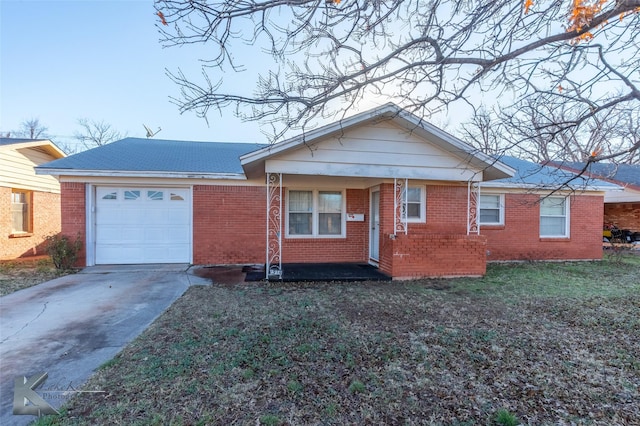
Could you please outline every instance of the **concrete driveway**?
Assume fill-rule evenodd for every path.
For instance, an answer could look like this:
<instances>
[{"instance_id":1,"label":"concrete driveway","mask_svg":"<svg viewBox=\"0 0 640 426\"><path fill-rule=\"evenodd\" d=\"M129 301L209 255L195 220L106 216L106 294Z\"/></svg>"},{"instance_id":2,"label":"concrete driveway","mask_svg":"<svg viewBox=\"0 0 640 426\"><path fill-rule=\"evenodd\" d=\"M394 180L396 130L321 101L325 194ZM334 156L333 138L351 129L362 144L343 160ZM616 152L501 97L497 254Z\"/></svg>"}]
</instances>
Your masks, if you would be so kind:
<instances>
[{"instance_id":1,"label":"concrete driveway","mask_svg":"<svg viewBox=\"0 0 640 426\"><path fill-rule=\"evenodd\" d=\"M34 392L54 408L60 407L71 395L63 392L81 387L97 367L114 357L124 346L135 338L192 285L208 285L211 281L189 274L187 265L140 265L134 266L99 266L87 268L77 274L65 276L0 298L0 425L24 425L35 419L32 415L13 415L14 379L25 377L30 381L17 393L33 395L27 388L36 381L37 373L48 373L48 377Z\"/></svg>"}]
</instances>

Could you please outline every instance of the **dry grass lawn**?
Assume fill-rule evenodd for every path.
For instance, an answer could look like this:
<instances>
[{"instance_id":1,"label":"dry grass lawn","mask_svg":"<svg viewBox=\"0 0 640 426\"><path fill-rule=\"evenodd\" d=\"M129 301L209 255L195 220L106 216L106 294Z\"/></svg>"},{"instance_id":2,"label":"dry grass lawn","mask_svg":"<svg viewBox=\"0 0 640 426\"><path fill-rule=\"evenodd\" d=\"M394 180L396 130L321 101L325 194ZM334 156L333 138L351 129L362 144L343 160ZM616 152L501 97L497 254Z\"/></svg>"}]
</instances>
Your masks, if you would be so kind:
<instances>
[{"instance_id":1,"label":"dry grass lawn","mask_svg":"<svg viewBox=\"0 0 640 426\"><path fill-rule=\"evenodd\" d=\"M14 292L58 277L65 274L71 273L71 271L57 271L49 257L39 257L18 259L9 261L0 261L0 297Z\"/></svg>"},{"instance_id":2,"label":"dry grass lawn","mask_svg":"<svg viewBox=\"0 0 640 426\"><path fill-rule=\"evenodd\" d=\"M381 283L242 284L193 287L142 335L98 371L87 385L87 389L104 390L106 394L82 394L68 403L61 415L42 419L39 424L186 425L342 425L349 424L392 425L417 424L456 425L524 424L539 425L640 425L640 256L599 262L492 265L483 279L427 280Z\"/></svg>"}]
</instances>

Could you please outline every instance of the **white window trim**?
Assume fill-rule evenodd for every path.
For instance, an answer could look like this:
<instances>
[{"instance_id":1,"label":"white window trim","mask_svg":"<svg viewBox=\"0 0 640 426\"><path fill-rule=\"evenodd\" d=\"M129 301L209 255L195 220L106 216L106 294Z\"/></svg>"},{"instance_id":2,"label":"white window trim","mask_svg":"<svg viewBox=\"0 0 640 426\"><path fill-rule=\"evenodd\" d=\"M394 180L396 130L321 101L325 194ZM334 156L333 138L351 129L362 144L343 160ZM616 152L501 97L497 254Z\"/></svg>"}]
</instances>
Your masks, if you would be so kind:
<instances>
[{"instance_id":1,"label":"white window trim","mask_svg":"<svg viewBox=\"0 0 640 426\"><path fill-rule=\"evenodd\" d=\"M346 191L343 189L332 189L324 188L320 189L298 188L291 188L286 191L287 196L286 200L285 235L286 238L299 239L307 239L311 238L318 239L329 239L346 238ZM289 233L289 191L308 191L312 192L312 233L303 235ZM325 191L332 192L340 192L342 197L341 216L341 234L329 235L319 235L318 206L318 194Z\"/></svg>"},{"instance_id":2,"label":"white window trim","mask_svg":"<svg viewBox=\"0 0 640 426\"><path fill-rule=\"evenodd\" d=\"M481 193L478 202L478 224L485 226L503 226L505 223L505 193L496 194L498 193ZM481 222L481 211L480 202L482 196L499 196L499 222Z\"/></svg>"},{"instance_id":3,"label":"white window trim","mask_svg":"<svg viewBox=\"0 0 640 426\"><path fill-rule=\"evenodd\" d=\"M29 235L33 233L33 216L34 212L33 205L33 191L14 188L12 188L11 191L10 207L11 227L11 231L10 235ZM27 222L25 225L23 222L23 229L19 230L13 228L13 209L15 204L26 204L27 208ZM24 194L26 202L24 203L14 203L13 198L14 198L13 194Z\"/></svg>"},{"instance_id":4,"label":"white window trim","mask_svg":"<svg viewBox=\"0 0 640 426\"><path fill-rule=\"evenodd\" d=\"M407 223L426 223L426 185L408 185L407 189L416 188L420 189L420 218L411 218L407 217L406 219ZM404 207L403 205L404 212L408 211L407 206L406 208L407 203L403 195L403 201Z\"/></svg>"},{"instance_id":5,"label":"white window trim","mask_svg":"<svg viewBox=\"0 0 640 426\"><path fill-rule=\"evenodd\" d=\"M540 210L539 214L540 220L539 235L541 239L546 239L561 238L565 239L570 238L570 208L569 197L558 196L554 197L547 197L550 198L564 199L565 213L565 235L542 235L541 232L542 227L541 224L543 215L542 214L542 199L540 205ZM555 216L545 215L545 217L561 217L559 216Z\"/></svg>"}]
</instances>

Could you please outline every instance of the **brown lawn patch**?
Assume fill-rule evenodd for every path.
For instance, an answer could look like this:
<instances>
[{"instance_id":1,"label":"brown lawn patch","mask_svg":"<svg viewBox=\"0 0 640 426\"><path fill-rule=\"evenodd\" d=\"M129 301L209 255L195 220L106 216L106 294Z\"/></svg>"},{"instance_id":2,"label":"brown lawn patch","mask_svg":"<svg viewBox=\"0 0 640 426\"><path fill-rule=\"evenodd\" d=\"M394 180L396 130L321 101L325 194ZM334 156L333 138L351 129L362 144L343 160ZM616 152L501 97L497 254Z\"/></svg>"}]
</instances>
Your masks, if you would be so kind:
<instances>
[{"instance_id":1,"label":"brown lawn patch","mask_svg":"<svg viewBox=\"0 0 640 426\"><path fill-rule=\"evenodd\" d=\"M24 258L8 261L0 261L0 297L12 293L18 290L42 283L58 277L65 274L70 273L69 271L63 272L56 270L49 257L44 257L40 256L36 258Z\"/></svg>"},{"instance_id":2,"label":"brown lawn patch","mask_svg":"<svg viewBox=\"0 0 640 426\"><path fill-rule=\"evenodd\" d=\"M82 394L68 403L62 416L47 419L54 424L362 424L495 424L497 417L513 415L524 424L640 425L640 262L622 262L504 265L493 265L484 279L371 283L242 284L192 288L145 332L89 381L87 388L107 391L106 396Z\"/></svg>"}]
</instances>

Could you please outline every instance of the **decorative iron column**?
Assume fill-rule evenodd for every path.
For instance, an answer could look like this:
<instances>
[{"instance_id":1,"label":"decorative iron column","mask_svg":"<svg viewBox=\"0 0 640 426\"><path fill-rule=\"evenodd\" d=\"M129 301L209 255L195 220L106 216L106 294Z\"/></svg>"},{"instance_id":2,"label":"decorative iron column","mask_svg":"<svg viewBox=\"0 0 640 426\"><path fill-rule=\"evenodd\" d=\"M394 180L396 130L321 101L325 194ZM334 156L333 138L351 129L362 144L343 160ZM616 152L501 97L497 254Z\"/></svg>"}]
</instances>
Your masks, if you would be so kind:
<instances>
[{"instance_id":1,"label":"decorative iron column","mask_svg":"<svg viewBox=\"0 0 640 426\"><path fill-rule=\"evenodd\" d=\"M266 264L265 268L267 280L274 279L282 279L282 261L281 257L282 243L282 173L267 173L267 184L266 245Z\"/></svg>"},{"instance_id":2,"label":"decorative iron column","mask_svg":"<svg viewBox=\"0 0 640 426\"><path fill-rule=\"evenodd\" d=\"M476 182L468 181L468 188L467 229L467 235L474 234L479 235L480 233L479 215L480 205L480 183Z\"/></svg>"},{"instance_id":3,"label":"decorative iron column","mask_svg":"<svg viewBox=\"0 0 640 426\"><path fill-rule=\"evenodd\" d=\"M394 234L403 233L407 234L408 231L406 205L403 201L407 199L408 191L408 179L400 179L394 178L394 229Z\"/></svg>"}]
</instances>

